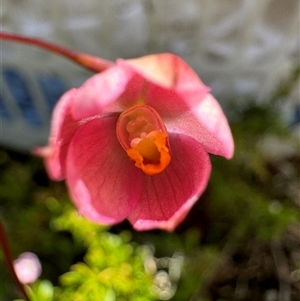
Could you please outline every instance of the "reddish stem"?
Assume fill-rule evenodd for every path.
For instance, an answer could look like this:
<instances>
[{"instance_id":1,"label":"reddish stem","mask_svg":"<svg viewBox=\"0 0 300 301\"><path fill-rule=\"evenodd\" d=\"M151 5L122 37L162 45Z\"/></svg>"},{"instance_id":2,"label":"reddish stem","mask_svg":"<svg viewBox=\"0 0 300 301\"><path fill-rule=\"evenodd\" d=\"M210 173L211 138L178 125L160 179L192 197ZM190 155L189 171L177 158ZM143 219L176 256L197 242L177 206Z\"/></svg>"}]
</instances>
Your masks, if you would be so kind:
<instances>
[{"instance_id":1,"label":"reddish stem","mask_svg":"<svg viewBox=\"0 0 300 301\"><path fill-rule=\"evenodd\" d=\"M0 219L0 244L2 248L4 254L5 260L6 258L6 263L10 272L17 287L23 295L26 301L30 301L30 300L27 294L23 285L19 280L16 274L13 264L13 257L12 257L9 245L8 240L6 237L5 231L1 221Z\"/></svg>"},{"instance_id":2,"label":"reddish stem","mask_svg":"<svg viewBox=\"0 0 300 301\"><path fill-rule=\"evenodd\" d=\"M17 34L0 31L0 39L10 41L23 43L36 46L63 56L72 61L78 64L95 72L101 72L113 65L113 62L97 57L83 53L80 53L64 47L48 42L39 39L27 37L22 36Z\"/></svg>"}]
</instances>

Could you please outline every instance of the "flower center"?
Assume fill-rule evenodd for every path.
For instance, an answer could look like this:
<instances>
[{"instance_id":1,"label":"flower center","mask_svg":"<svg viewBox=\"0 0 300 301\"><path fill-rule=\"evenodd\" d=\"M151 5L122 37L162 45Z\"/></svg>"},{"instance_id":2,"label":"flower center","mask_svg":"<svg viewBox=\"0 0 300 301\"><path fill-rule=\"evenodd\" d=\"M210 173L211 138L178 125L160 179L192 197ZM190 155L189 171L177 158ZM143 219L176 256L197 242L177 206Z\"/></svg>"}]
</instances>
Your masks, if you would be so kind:
<instances>
[{"instance_id":1,"label":"flower center","mask_svg":"<svg viewBox=\"0 0 300 301\"><path fill-rule=\"evenodd\" d=\"M135 166L141 169L148 175L154 175L163 171L169 164L171 159L167 134L167 132L164 124L158 113L151 107L144 105L137 105L125 111L119 116L116 129L117 138L129 157L135 162Z\"/></svg>"}]
</instances>

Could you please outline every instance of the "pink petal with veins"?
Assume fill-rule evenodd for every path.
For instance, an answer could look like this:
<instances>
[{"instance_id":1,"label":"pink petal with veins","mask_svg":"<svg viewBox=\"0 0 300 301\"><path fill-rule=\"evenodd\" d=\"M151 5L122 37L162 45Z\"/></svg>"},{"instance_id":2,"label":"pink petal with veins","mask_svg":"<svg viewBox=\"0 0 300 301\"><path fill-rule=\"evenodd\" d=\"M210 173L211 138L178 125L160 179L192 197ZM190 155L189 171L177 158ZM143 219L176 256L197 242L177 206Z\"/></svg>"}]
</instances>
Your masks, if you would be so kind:
<instances>
[{"instance_id":1,"label":"pink petal with veins","mask_svg":"<svg viewBox=\"0 0 300 301\"><path fill-rule=\"evenodd\" d=\"M141 181L142 172L134 166L120 145L116 137L115 130L117 117L103 117L90 120L83 125L76 133L70 146L67 159L67 183L72 196L81 214L100 223L111 224L119 222L125 219L135 207L142 190Z\"/></svg>"},{"instance_id":2,"label":"pink petal with veins","mask_svg":"<svg viewBox=\"0 0 300 301\"><path fill-rule=\"evenodd\" d=\"M188 136L175 134L170 134L169 138L172 152L172 160L169 166L165 169L163 173L153 176L143 176L143 189L141 197L133 211L129 216L129 220L137 230L146 230L159 228L171 231L181 222L198 198L203 192L207 185L211 170L211 166L208 154L204 149L199 142Z\"/></svg>"}]
</instances>

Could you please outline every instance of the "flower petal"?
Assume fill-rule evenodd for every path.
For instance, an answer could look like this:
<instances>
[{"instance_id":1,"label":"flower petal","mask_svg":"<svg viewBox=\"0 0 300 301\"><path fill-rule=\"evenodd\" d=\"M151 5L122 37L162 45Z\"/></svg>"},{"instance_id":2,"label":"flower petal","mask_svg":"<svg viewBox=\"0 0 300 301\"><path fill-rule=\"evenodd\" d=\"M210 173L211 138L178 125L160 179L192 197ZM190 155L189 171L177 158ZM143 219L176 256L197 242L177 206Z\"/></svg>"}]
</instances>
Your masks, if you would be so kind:
<instances>
[{"instance_id":1,"label":"flower petal","mask_svg":"<svg viewBox=\"0 0 300 301\"><path fill-rule=\"evenodd\" d=\"M149 55L134 59L124 60L121 59L117 60L116 64L124 66L130 66L136 72L141 75L149 81L154 83L162 87L170 89L176 89L177 86L184 86L187 90L191 87L200 86L204 93L207 93L210 89L206 86L202 82L194 71L179 57L175 55L168 53L161 53L163 54Z\"/></svg>"},{"instance_id":2,"label":"flower petal","mask_svg":"<svg viewBox=\"0 0 300 301\"><path fill-rule=\"evenodd\" d=\"M205 145L209 152L217 155L221 155L228 159L232 158L234 151L234 143L233 138L226 116L225 116L221 107L215 98L210 94L208 94L203 101L196 106L192 108L194 114L198 120L203 126L211 135L210 137L206 137L207 140L210 140L210 146L207 142ZM220 145L219 149L213 144L215 143Z\"/></svg>"},{"instance_id":3,"label":"flower petal","mask_svg":"<svg viewBox=\"0 0 300 301\"><path fill-rule=\"evenodd\" d=\"M95 75L86 81L79 89L72 106L72 114L74 119L79 119L101 114L109 113L113 111L120 111L113 106L113 110L111 106L122 94L125 90L129 82L135 74L129 67L120 67L116 65L100 73Z\"/></svg>"},{"instance_id":4,"label":"flower petal","mask_svg":"<svg viewBox=\"0 0 300 301\"><path fill-rule=\"evenodd\" d=\"M217 155L223 156L228 159L232 158L234 151L234 143L231 131L226 118L219 104L211 94L208 94L198 105L193 107L189 110L185 110L182 114L174 118L165 117L164 121L169 132L183 133L192 137L199 141L203 146L207 152Z\"/></svg>"},{"instance_id":5,"label":"flower petal","mask_svg":"<svg viewBox=\"0 0 300 301\"><path fill-rule=\"evenodd\" d=\"M209 92L209 88L205 86L194 71L182 60L178 57L171 54L160 54L158 55L151 55L136 59L124 61L118 59L117 64L124 66L129 66L148 80L145 105L146 104L154 108L164 120L168 130L175 132L183 133L193 137L201 143L207 151L213 154L223 156L229 159L233 156L234 146L232 135L226 118L219 104Z\"/></svg>"},{"instance_id":6,"label":"flower petal","mask_svg":"<svg viewBox=\"0 0 300 301\"><path fill-rule=\"evenodd\" d=\"M65 93L61 98L57 104L53 112L52 119L49 141L48 146L39 148L34 151L35 154L44 157L45 161L46 168L49 176L52 180L61 180L65 178L65 161L68 149L69 144L73 136L80 126L79 122L73 119L70 113L70 109L74 98L77 93L77 89L72 89Z\"/></svg>"},{"instance_id":7,"label":"flower petal","mask_svg":"<svg viewBox=\"0 0 300 301\"><path fill-rule=\"evenodd\" d=\"M206 187L210 175L211 167L210 160L208 155L199 142L188 136L176 134L170 134L170 142L172 153L172 160L169 166L165 169L163 173L153 176L143 175L143 191L141 197L133 211L128 218L136 230L146 230L159 228L171 231L181 222Z\"/></svg>"},{"instance_id":8,"label":"flower petal","mask_svg":"<svg viewBox=\"0 0 300 301\"><path fill-rule=\"evenodd\" d=\"M74 152L72 144L69 149L70 155L67 162L67 184L71 197L75 204L77 208L79 213L84 216L90 220L103 224L110 225L108 224L113 224L117 221L113 218L108 217L99 213L93 205L90 192L85 184L81 178L75 165L74 158L72 154Z\"/></svg>"},{"instance_id":9,"label":"flower petal","mask_svg":"<svg viewBox=\"0 0 300 301\"><path fill-rule=\"evenodd\" d=\"M150 55L135 59L127 60L118 59L116 63L121 67L130 68L145 79L144 97L146 105L151 106L163 117L168 116L175 118L183 112L188 110L190 106L197 104L204 99L210 90L210 88L204 85L196 73L180 58L172 54L164 53L165 54ZM182 97L183 92L188 93L189 97Z\"/></svg>"},{"instance_id":10,"label":"flower petal","mask_svg":"<svg viewBox=\"0 0 300 301\"><path fill-rule=\"evenodd\" d=\"M90 120L81 126L72 140L68 154L67 161L67 183L74 201L78 208L79 212L88 218L103 224L111 224L119 222L126 218L135 206L141 192L141 172L132 163L120 145L116 137L115 130L117 119L116 117L103 117Z\"/></svg>"}]
</instances>

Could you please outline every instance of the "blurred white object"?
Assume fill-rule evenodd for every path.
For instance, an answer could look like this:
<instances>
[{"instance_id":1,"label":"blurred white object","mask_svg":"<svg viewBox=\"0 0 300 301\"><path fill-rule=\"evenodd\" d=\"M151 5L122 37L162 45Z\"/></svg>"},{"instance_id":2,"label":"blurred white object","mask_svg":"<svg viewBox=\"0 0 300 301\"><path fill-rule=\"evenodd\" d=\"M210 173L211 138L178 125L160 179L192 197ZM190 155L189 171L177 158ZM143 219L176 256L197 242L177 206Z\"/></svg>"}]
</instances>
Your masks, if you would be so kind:
<instances>
[{"instance_id":1,"label":"blurred white object","mask_svg":"<svg viewBox=\"0 0 300 301\"><path fill-rule=\"evenodd\" d=\"M299 63L299 0L214 0L88 0L84 1L62 0L45 1L35 0L20 1L16 0L2 0L1 14L2 30L45 39L80 51L89 53L113 60L119 57L130 58L152 53L170 52L180 55L197 71L203 81L212 88L212 92L221 102L227 99L267 99L278 85L282 81L289 75L293 67ZM0 142L7 146L28 150L35 146L46 144L48 134L50 114L55 101L62 91L79 84L90 74L59 57L31 47L9 43L3 41L1 46L2 64L0 105L1 129Z\"/></svg>"},{"instance_id":2,"label":"blurred white object","mask_svg":"<svg viewBox=\"0 0 300 301\"><path fill-rule=\"evenodd\" d=\"M32 283L36 281L40 275L42 271L42 268L39 260L37 256L33 253L29 252L25 252L20 255L13 263L15 271L20 282L24 284L28 284Z\"/></svg>"}]
</instances>

